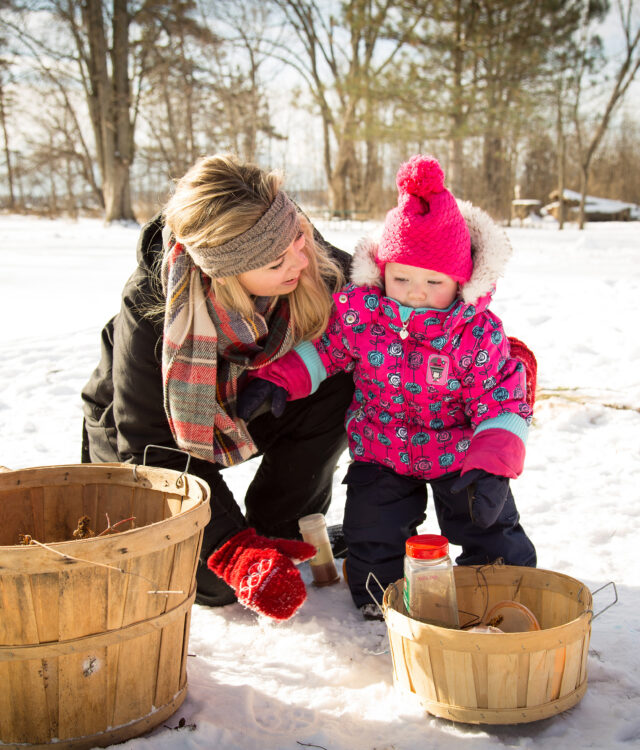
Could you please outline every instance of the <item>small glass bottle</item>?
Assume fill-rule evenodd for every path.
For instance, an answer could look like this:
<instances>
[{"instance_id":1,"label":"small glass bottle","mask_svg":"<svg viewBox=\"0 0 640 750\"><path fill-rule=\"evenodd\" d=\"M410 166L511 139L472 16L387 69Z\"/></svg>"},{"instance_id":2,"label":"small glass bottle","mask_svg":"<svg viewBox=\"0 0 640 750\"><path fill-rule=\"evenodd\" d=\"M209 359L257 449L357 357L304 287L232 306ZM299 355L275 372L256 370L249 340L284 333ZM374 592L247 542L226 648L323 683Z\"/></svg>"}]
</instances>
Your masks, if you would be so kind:
<instances>
[{"instance_id":1,"label":"small glass bottle","mask_svg":"<svg viewBox=\"0 0 640 750\"><path fill-rule=\"evenodd\" d=\"M405 608L409 616L426 623L452 628L459 628L459 624L455 583L452 564L448 554L448 539L443 536L430 534L411 536L406 542L406 554L404 560L404 600Z\"/></svg>"},{"instance_id":2,"label":"small glass bottle","mask_svg":"<svg viewBox=\"0 0 640 750\"><path fill-rule=\"evenodd\" d=\"M298 520L299 529L305 541L315 546L317 550L316 555L309 560L315 586L326 586L340 581L337 571L328 534L324 514L318 513L305 516Z\"/></svg>"}]
</instances>

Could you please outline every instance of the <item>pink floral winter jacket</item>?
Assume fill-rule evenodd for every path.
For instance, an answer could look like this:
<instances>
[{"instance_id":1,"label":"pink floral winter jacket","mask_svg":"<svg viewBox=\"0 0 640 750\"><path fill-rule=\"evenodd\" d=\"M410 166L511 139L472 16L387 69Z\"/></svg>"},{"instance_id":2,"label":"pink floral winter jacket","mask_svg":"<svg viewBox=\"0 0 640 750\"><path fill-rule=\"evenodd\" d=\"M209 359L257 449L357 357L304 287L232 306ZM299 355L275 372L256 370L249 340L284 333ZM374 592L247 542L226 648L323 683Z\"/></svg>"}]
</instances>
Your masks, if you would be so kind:
<instances>
[{"instance_id":1,"label":"pink floral winter jacket","mask_svg":"<svg viewBox=\"0 0 640 750\"><path fill-rule=\"evenodd\" d=\"M315 342L303 342L292 352L256 374L286 387L290 398L300 398L314 391L323 379L342 370L354 373L355 396L345 418L350 451L353 460L385 464L397 472L430 480L450 472L480 468L492 473L513 478L521 474L531 410L525 400L526 386L524 365L510 356L510 345L499 318L488 310L495 283L512 251L507 238L485 213L468 203L459 203L471 234L474 271L469 281L461 287L461 296L446 310L406 308L383 294L381 272L374 260L377 245L365 240L355 251L351 283L334 296L336 309L323 336Z\"/></svg>"}]
</instances>

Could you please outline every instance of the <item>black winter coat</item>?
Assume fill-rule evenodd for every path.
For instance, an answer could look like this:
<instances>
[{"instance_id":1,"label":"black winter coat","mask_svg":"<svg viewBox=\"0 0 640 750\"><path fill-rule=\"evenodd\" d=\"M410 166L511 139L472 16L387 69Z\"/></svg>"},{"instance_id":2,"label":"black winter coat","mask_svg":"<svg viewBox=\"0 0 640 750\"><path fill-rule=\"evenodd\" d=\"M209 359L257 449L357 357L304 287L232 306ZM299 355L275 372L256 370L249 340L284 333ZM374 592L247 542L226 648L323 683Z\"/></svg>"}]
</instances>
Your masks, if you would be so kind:
<instances>
[{"instance_id":1,"label":"black winter coat","mask_svg":"<svg viewBox=\"0 0 640 750\"><path fill-rule=\"evenodd\" d=\"M146 463L182 471L186 464L186 455L178 452L164 410L161 368L163 317L160 313L153 320L146 316L151 301L159 299L153 281L158 278L157 268L162 258L162 219L159 214L142 228L137 248L137 268L124 286L120 312L104 326L102 333L100 362L82 392L84 418L82 461L95 463L114 461L142 464L145 448L153 445L147 450ZM220 467L192 456L189 472L199 476L210 484L214 484ZM340 263L347 279L352 256L328 243L314 228L315 240L325 246L332 257Z\"/></svg>"}]
</instances>

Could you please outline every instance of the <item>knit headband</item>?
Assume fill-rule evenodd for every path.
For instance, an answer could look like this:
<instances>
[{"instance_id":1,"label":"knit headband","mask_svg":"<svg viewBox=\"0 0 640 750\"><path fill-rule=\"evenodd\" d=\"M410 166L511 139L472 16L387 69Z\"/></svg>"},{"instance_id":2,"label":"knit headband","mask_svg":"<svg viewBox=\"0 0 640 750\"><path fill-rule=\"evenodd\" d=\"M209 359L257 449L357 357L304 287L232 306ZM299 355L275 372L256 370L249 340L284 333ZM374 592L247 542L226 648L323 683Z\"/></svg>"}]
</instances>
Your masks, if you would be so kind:
<instances>
[{"instance_id":1,"label":"knit headband","mask_svg":"<svg viewBox=\"0 0 640 750\"><path fill-rule=\"evenodd\" d=\"M249 229L226 243L211 247L186 247L187 251L197 265L208 275L213 278L233 276L262 267L276 260L294 240L299 229L298 215L295 204L280 190L266 213Z\"/></svg>"}]
</instances>

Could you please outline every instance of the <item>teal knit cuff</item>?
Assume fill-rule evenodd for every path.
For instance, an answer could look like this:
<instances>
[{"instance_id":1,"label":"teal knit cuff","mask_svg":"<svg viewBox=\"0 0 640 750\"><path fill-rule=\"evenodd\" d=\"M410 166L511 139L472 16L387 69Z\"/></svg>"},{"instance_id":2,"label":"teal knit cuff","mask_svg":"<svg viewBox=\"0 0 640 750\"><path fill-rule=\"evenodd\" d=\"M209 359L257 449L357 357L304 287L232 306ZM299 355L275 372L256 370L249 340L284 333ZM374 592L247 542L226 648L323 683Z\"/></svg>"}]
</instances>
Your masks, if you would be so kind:
<instances>
[{"instance_id":1,"label":"teal knit cuff","mask_svg":"<svg viewBox=\"0 0 640 750\"><path fill-rule=\"evenodd\" d=\"M310 393L314 393L322 382L327 378L327 372L312 342L308 341L303 341L295 347L294 351L299 355L308 371L311 382L311 389Z\"/></svg>"},{"instance_id":2,"label":"teal knit cuff","mask_svg":"<svg viewBox=\"0 0 640 750\"><path fill-rule=\"evenodd\" d=\"M517 414L505 412L499 416L487 419L480 424L474 432L474 436L483 431L490 429L503 429L512 433L520 438L526 446L529 428L526 420Z\"/></svg>"}]
</instances>

